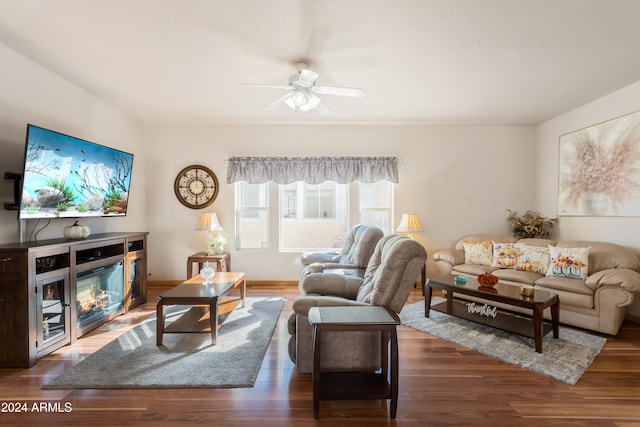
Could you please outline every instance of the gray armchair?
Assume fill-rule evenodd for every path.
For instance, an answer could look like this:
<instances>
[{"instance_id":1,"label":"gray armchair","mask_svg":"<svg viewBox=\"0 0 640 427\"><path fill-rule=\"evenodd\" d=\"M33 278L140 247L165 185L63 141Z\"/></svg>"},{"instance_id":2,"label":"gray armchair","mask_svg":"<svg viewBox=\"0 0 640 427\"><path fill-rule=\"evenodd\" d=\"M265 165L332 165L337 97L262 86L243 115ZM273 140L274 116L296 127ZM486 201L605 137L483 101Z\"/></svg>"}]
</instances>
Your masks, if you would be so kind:
<instances>
[{"instance_id":1,"label":"gray armchair","mask_svg":"<svg viewBox=\"0 0 640 427\"><path fill-rule=\"evenodd\" d=\"M300 285L302 294L293 304L294 311L289 320L289 331L292 336L289 343L289 353L299 372L311 372L313 364L313 349L312 328L308 320L308 309L315 306L351 306L374 305L386 307L399 313L407 299L426 261L427 254L425 249L418 243L404 236L392 234L383 237L378 243L364 273L364 278L353 275L326 273L311 273L302 278ZM380 368L380 334L372 332L336 332L322 334L322 369L335 371L346 370L372 371Z\"/></svg>"},{"instance_id":2,"label":"gray armchair","mask_svg":"<svg viewBox=\"0 0 640 427\"><path fill-rule=\"evenodd\" d=\"M383 231L375 227L360 224L353 227L346 237L342 250L339 252L319 252L303 254L301 258L301 262L304 266L300 269L299 276L301 280L306 274L322 272L326 269L365 269L373 252L378 242L383 236Z\"/></svg>"}]
</instances>

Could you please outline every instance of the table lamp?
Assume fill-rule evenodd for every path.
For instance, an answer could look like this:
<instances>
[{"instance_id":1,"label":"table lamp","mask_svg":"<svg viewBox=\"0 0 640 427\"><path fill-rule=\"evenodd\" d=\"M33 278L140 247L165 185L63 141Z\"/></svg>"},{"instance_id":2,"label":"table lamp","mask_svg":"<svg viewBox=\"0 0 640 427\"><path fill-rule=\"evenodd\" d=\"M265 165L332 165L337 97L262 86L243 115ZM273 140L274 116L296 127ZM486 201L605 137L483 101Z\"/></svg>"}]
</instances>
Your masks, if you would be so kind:
<instances>
[{"instance_id":1,"label":"table lamp","mask_svg":"<svg viewBox=\"0 0 640 427\"><path fill-rule=\"evenodd\" d=\"M417 214L403 214L399 225L396 230L396 232L403 232L408 233L409 238L413 239L412 234L414 232L422 232L423 229L418 218Z\"/></svg>"},{"instance_id":2,"label":"table lamp","mask_svg":"<svg viewBox=\"0 0 640 427\"><path fill-rule=\"evenodd\" d=\"M218 220L217 213L213 212L203 213L200 218L199 223L196 229L199 230L208 231L207 241L206 239L207 246L205 252L209 255L214 253L214 244L219 234L223 229ZM216 232L214 235L214 231Z\"/></svg>"}]
</instances>

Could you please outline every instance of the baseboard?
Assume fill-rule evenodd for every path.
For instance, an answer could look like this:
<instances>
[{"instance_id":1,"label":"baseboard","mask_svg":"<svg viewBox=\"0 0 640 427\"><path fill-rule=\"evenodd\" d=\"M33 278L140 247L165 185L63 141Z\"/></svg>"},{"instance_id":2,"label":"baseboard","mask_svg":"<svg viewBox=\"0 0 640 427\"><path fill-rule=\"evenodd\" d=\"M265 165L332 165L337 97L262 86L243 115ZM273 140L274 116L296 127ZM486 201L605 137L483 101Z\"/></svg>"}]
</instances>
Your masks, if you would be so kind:
<instances>
[{"instance_id":1,"label":"baseboard","mask_svg":"<svg viewBox=\"0 0 640 427\"><path fill-rule=\"evenodd\" d=\"M298 283L297 281L270 280L269 280L247 280L247 286L270 286L291 287L289 286L297 287ZM158 288L173 287L183 282L179 280L155 280L146 282L148 287Z\"/></svg>"},{"instance_id":2,"label":"baseboard","mask_svg":"<svg viewBox=\"0 0 640 427\"><path fill-rule=\"evenodd\" d=\"M291 286L298 287L298 281L275 280L247 280L247 287L252 285L257 286L281 286L287 287Z\"/></svg>"},{"instance_id":3,"label":"baseboard","mask_svg":"<svg viewBox=\"0 0 640 427\"><path fill-rule=\"evenodd\" d=\"M638 316L626 313L625 319L637 324L640 324L640 316Z\"/></svg>"},{"instance_id":4,"label":"baseboard","mask_svg":"<svg viewBox=\"0 0 640 427\"><path fill-rule=\"evenodd\" d=\"M154 280L152 281L148 280L147 283L147 287L155 288L166 287L172 287L176 286L181 283L182 283L182 281L176 280L162 280L164 281Z\"/></svg>"}]
</instances>

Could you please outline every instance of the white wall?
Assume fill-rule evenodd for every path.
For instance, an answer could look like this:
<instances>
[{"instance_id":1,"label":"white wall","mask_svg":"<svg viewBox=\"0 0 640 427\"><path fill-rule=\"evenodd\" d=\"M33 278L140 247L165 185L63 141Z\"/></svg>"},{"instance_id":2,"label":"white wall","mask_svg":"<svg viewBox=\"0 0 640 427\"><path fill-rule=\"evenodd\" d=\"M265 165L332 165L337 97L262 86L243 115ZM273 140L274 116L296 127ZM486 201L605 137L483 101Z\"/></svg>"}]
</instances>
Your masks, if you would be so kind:
<instances>
[{"instance_id":1,"label":"white wall","mask_svg":"<svg viewBox=\"0 0 640 427\"><path fill-rule=\"evenodd\" d=\"M144 231L146 227L146 213L144 204L146 171L145 166L145 152L142 143L142 126L98 98L0 43L0 125L0 177L6 172L22 172L23 163L26 125L30 123L105 145L125 150L134 154L134 166L128 213L125 218L88 219L83 221L95 233L111 231ZM0 180L0 243L12 243L20 241L20 223L24 224L22 234L28 236L37 221L17 221L17 211L4 211L4 203L13 202L13 181ZM38 240L63 237L62 231L65 226L73 224L73 220L56 219L38 235ZM44 222L37 225L38 230Z\"/></svg>"},{"instance_id":2,"label":"white wall","mask_svg":"<svg viewBox=\"0 0 640 427\"><path fill-rule=\"evenodd\" d=\"M205 237L194 229L201 211L190 210L178 203L173 192L173 180L180 169L189 164L202 163L212 168L218 175L221 185L220 194L212 209L218 211L233 248L233 188L225 183L226 167L224 159L236 155L393 155L401 158L400 173L401 182L396 188L396 225L402 212L417 212L426 230L415 237L429 249L449 246L463 234L480 230L491 232L506 231L505 209L527 210L534 204L534 168L528 160L534 153L534 129L530 127L400 126L307 126L303 125L245 126L149 126L146 130L134 120L98 98L4 45L0 44L0 172L21 172L26 124L30 123L131 152L135 155L130 204L127 217L85 220L94 233L113 231L150 231L149 267L152 280L181 280L186 273L186 256L201 249ZM233 268L246 271L251 278L260 280L295 279L298 266L298 254L279 254L276 247L267 251L233 252ZM16 212L0 209L0 244L19 242L22 223L22 236L28 236L36 221L16 221ZM55 220L37 236L44 239L61 237L63 228L71 221ZM0 202L13 202L13 182L0 180Z\"/></svg>"},{"instance_id":3,"label":"white wall","mask_svg":"<svg viewBox=\"0 0 640 427\"><path fill-rule=\"evenodd\" d=\"M414 236L429 250L450 246L464 234L476 232L507 232L506 209L521 211L535 209L550 217L557 214L558 140L560 135L640 109L640 81L535 127L399 125L395 126L281 125L149 126L145 129L135 120L70 82L0 43L0 172L21 172L26 124L31 123L131 152L135 155L128 217L85 220L95 233L113 231L150 231L149 271L153 280L180 280L186 273L186 256L203 248L204 236L194 229L201 211L187 209L178 203L173 193L173 181L178 171L189 164L202 163L212 168L218 175L221 186L219 197L211 208L219 213L231 248L234 269L244 271L254 280L295 280L298 264L298 254L278 254L277 245L266 251L233 251L233 187L226 184L226 158L233 156L391 155L401 158L400 183L396 188L395 225L403 212L416 212L426 230ZM555 238L604 240L640 249L636 230L640 229L640 218L590 217L561 217ZM0 209L0 244L17 242L35 226L34 221L17 221L16 212ZM39 239L62 237L63 228L71 221L55 220L39 234ZM13 181L0 180L0 203L13 202ZM639 299L629 311L640 316Z\"/></svg>"},{"instance_id":4,"label":"white wall","mask_svg":"<svg viewBox=\"0 0 640 427\"><path fill-rule=\"evenodd\" d=\"M640 109L640 82L636 83L553 119L539 126L537 130L536 173L536 205L539 210L554 217L557 213L558 183L558 158L559 136L577 130L636 111ZM556 238L561 239L606 241L631 247L640 253L640 243L638 231L640 227L640 217L560 217ZM628 312L636 316L640 316L640 299L638 297Z\"/></svg>"},{"instance_id":5,"label":"white wall","mask_svg":"<svg viewBox=\"0 0 640 427\"><path fill-rule=\"evenodd\" d=\"M537 130L536 205L541 211L553 216L557 215L558 181L558 158L559 136L577 130L636 111L640 109L640 82L636 83L553 119L539 126ZM559 238L567 239L599 240L617 243L640 249L640 242L635 231L640 229L640 218L635 217L561 217L558 227Z\"/></svg>"},{"instance_id":6,"label":"white wall","mask_svg":"<svg viewBox=\"0 0 640 427\"><path fill-rule=\"evenodd\" d=\"M276 246L268 250L234 251L233 232L234 198L233 186L226 184L226 159L232 156L310 156L329 155L396 156L402 160L399 170L400 182L396 188L395 225L403 212L416 212L426 231L413 235L429 250L450 246L464 234L478 232L508 232L507 209L525 211L534 207L534 176L535 131L534 127L464 126L393 126L231 125L213 126L149 126L146 137L150 148L147 155L148 211L147 225L153 239L148 262L152 280L172 280L185 278L187 255L202 250L204 239L202 233L195 230L201 211L188 209L177 201L173 189L174 176L184 167L191 164L202 164L209 167L217 174L221 188L217 199L209 209L218 213L231 249L233 269L246 272L250 280L294 280L297 275L299 254L279 253Z\"/></svg>"}]
</instances>

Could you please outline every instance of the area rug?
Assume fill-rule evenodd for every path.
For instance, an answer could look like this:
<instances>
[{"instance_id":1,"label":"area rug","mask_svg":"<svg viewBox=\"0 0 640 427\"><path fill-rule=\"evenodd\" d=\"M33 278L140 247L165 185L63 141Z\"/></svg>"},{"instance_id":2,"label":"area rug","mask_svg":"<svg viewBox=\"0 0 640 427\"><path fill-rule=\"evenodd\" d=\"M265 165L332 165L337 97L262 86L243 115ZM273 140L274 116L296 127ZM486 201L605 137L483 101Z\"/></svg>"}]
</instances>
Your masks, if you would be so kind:
<instances>
[{"instance_id":1,"label":"area rug","mask_svg":"<svg viewBox=\"0 0 640 427\"><path fill-rule=\"evenodd\" d=\"M494 357L510 364L530 370L570 385L575 385L584 372L590 365L606 343L606 339L564 327L560 328L559 339L554 339L551 332L543 338L543 353L535 353L534 339L514 334L431 310L429 319L424 317L424 302L419 302L404 307L400 315L402 324L412 328L460 345L483 354ZM433 298L432 305L444 300L441 298Z\"/></svg>"},{"instance_id":2,"label":"area rug","mask_svg":"<svg viewBox=\"0 0 640 427\"><path fill-rule=\"evenodd\" d=\"M217 345L212 345L210 333L186 333L164 334L162 346L156 346L156 323L155 316L132 329L89 356L44 386L44 388L171 388L194 387L252 387L254 383L284 304L284 298L248 297L245 309L239 306L229 313L218 331ZM166 324L190 307L172 305L166 316Z\"/></svg>"}]
</instances>

